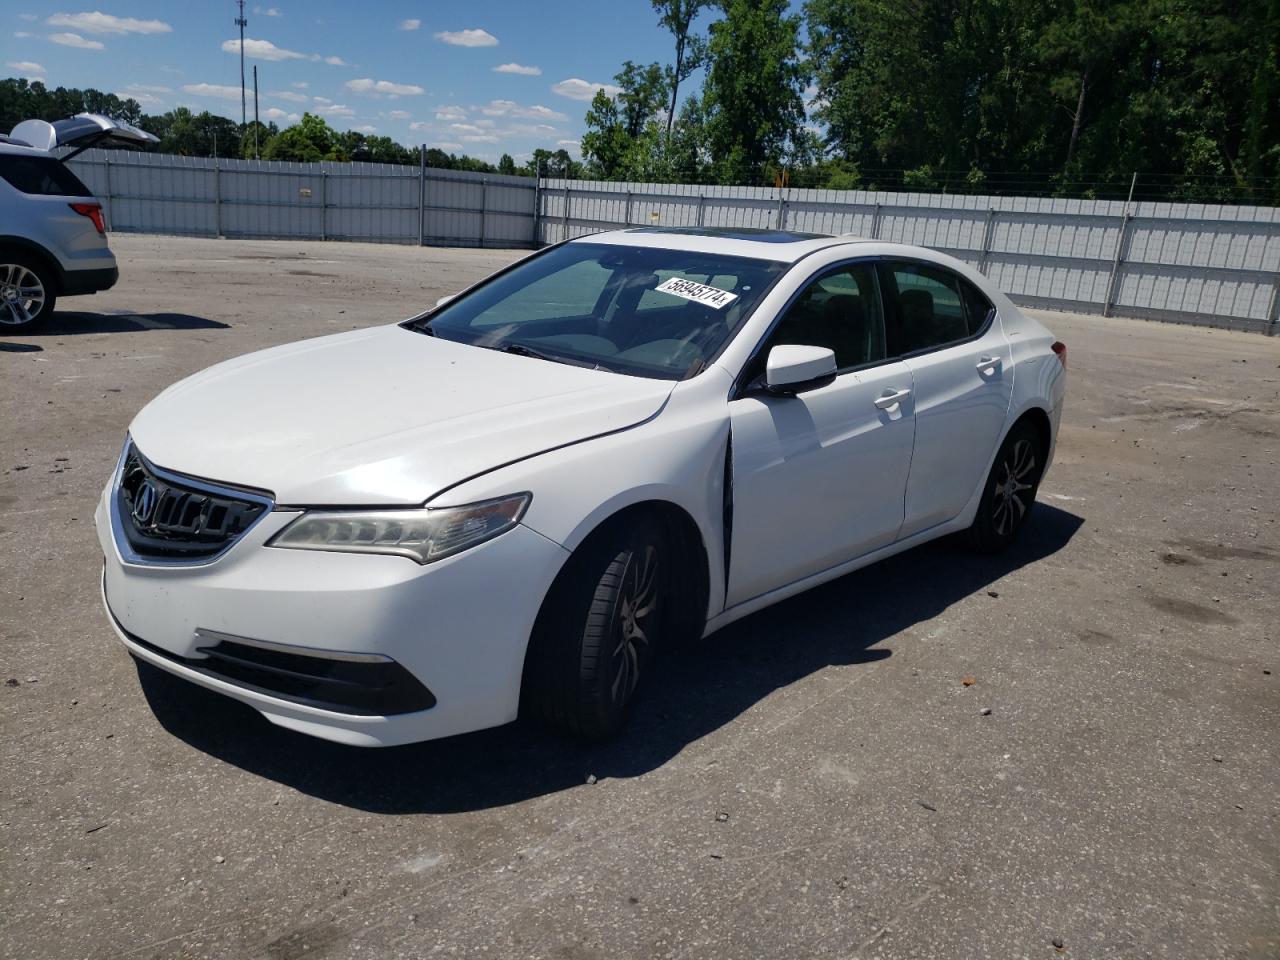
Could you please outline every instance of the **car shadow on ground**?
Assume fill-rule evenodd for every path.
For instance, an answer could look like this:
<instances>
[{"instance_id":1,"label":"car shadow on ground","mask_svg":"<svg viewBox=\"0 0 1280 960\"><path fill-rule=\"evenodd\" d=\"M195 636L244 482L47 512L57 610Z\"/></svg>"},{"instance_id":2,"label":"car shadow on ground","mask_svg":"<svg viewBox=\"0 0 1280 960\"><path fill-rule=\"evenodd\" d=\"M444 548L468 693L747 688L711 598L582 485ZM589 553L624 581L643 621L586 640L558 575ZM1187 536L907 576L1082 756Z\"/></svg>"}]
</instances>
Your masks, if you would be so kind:
<instances>
[{"instance_id":1,"label":"car shadow on ground","mask_svg":"<svg viewBox=\"0 0 1280 960\"><path fill-rule=\"evenodd\" d=\"M164 728L195 748L248 771L325 800L372 812L395 814L457 812L506 805L583 784L586 777L633 777L657 768L694 741L730 722L769 694L827 666L868 663L891 656L891 650L877 646L912 625L931 618L1011 572L1063 549L1084 521L1078 516L1041 503L1015 546L999 556L976 556L950 540L927 544L817 588L740 621L667 659L623 733L609 744L590 746L562 740L527 722L433 742L373 750L336 745L272 726L251 708L137 662L143 694Z\"/></svg>"},{"instance_id":2,"label":"car shadow on ground","mask_svg":"<svg viewBox=\"0 0 1280 960\"><path fill-rule=\"evenodd\" d=\"M42 337L105 333L128 333L152 330L230 329L229 324L203 317L179 313L138 313L122 310L102 312L56 311L35 329L28 332L13 331L11 336Z\"/></svg>"}]
</instances>

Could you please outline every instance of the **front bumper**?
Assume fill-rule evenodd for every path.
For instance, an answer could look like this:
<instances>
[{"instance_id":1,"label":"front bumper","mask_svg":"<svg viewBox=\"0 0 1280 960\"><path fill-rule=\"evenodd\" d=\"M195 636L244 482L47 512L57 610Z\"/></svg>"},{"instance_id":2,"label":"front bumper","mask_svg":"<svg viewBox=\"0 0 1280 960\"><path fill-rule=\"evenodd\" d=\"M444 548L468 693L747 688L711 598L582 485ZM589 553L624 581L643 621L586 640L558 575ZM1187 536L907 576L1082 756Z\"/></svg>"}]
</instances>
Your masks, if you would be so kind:
<instances>
[{"instance_id":1,"label":"front bumper","mask_svg":"<svg viewBox=\"0 0 1280 960\"><path fill-rule=\"evenodd\" d=\"M360 746L384 746L442 737L504 724L516 718L525 650L541 601L568 554L564 548L521 525L462 554L424 566L401 557L266 548L265 543L297 513L270 512L217 561L197 566L160 566L130 562L120 555L111 528L110 484L94 516L104 557L103 601L114 629L130 652L158 668L251 705L275 724L333 741ZM399 664L429 691L436 703L429 708L391 715L336 709L264 690L260 685L222 677L200 666L211 635L254 640L319 658L370 655Z\"/></svg>"}]
</instances>

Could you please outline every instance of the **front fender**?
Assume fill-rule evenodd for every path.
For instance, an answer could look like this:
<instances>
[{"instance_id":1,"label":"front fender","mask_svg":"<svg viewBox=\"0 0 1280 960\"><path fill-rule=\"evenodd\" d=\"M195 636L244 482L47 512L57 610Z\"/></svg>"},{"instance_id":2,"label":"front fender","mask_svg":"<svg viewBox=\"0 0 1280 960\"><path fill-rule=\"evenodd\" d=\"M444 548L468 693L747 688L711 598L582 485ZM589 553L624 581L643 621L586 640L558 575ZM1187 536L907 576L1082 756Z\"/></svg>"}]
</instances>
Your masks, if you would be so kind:
<instances>
[{"instance_id":1,"label":"front fender","mask_svg":"<svg viewBox=\"0 0 1280 960\"><path fill-rule=\"evenodd\" d=\"M689 515L699 531L707 555L709 582L709 618L723 608L725 573L724 540L724 464L730 431L727 406L728 375L714 368L674 391L666 408L655 418L633 428L549 452L486 473L447 490L428 501L428 506L455 506L526 490L533 492L533 499L521 523L572 551L597 527L621 511L644 502L661 501L675 505Z\"/></svg>"}]
</instances>

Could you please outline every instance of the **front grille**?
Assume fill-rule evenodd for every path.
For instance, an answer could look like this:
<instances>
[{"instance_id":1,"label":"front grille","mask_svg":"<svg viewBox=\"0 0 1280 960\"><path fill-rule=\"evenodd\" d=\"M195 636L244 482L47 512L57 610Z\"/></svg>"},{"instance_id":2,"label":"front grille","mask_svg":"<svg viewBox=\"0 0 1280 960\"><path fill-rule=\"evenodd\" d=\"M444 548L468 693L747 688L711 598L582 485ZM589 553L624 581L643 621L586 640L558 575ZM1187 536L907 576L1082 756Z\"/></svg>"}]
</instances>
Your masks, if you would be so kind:
<instances>
[{"instance_id":1,"label":"front grille","mask_svg":"<svg viewBox=\"0 0 1280 960\"><path fill-rule=\"evenodd\" d=\"M130 443L121 459L115 492L117 525L133 555L144 562L205 562L220 555L245 533L260 517L271 509L270 497L255 492L235 490L176 475L156 468Z\"/></svg>"}]
</instances>

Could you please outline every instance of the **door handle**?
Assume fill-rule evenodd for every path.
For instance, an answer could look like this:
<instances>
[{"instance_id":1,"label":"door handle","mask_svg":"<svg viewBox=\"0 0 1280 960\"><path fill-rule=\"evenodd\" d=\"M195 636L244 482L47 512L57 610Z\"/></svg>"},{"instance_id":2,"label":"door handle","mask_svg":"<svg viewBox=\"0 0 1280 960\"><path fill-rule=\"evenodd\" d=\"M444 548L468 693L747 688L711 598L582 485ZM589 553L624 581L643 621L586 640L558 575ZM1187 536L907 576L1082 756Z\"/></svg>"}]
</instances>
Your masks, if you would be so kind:
<instances>
[{"instance_id":1,"label":"door handle","mask_svg":"<svg viewBox=\"0 0 1280 960\"><path fill-rule=\"evenodd\" d=\"M978 371L984 375L992 375L1001 368L1002 364L1001 358L997 356L981 356L976 365Z\"/></svg>"},{"instance_id":2,"label":"door handle","mask_svg":"<svg viewBox=\"0 0 1280 960\"><path fill-rule=\"evenodd\" d=\"M874 401L875 407L881 410L887 410L897 405L911 395L911 389L895 390L889 389Z\"/></svg>"}]
</instances>

